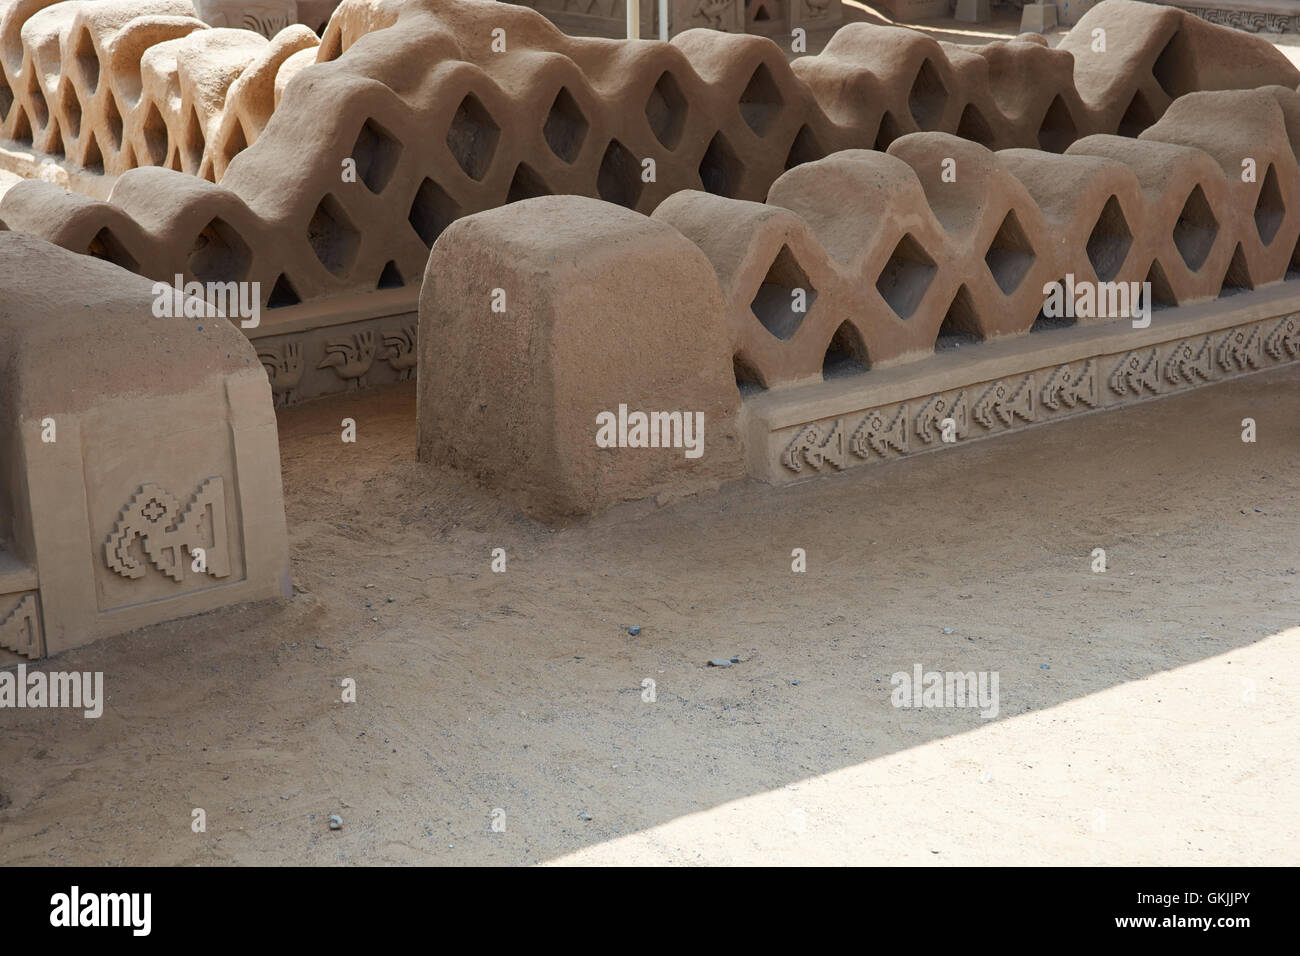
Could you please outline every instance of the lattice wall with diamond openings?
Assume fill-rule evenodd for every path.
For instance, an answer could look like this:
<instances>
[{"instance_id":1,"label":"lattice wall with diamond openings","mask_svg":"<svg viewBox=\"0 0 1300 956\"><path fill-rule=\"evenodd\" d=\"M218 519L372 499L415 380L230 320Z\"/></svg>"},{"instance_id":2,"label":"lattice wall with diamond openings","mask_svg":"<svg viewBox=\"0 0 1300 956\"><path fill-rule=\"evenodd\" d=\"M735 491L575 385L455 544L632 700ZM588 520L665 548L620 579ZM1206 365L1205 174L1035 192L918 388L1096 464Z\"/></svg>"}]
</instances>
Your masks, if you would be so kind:
<instances>
[{"instance_id":1,"label":"lattice wall with diamond openings","mask_svg":"<svg viewBox=\"0 0 1300 956\"><path fill-rule=\"evenodd\" d=\"M730 199L760 200L786 171L846 148L886 147L907 133L929 128L997 147L1065 147L1083 134L1118 130L1138 92L1157 116L1169 102L1155 68L1185 46L1184 32L1209 28L1175 10L1113 0L1090 11L1075 30L1110 26L1110 64L1130 64L1130 74L1100 82L1081 52L1065 53L1028 40L959 49L908 30L855 23L840 29L822 54L788 63L778 47L763 38L695 30L664 44L567 38L535 12L505 4L448 4L447 0L407 0L392 27L344 35L342 6L317 53L320 63L290 82L262 135L228 168L220 188L201 188L201 180L148 168L123 173L109 203L92 203L40 183L20 183L0 203L0 217L19 228L161 279L200 269L211 278L260 280L269 307L419 282L431 243L458 216L543 194L585 194L648 212L677 190L697 189ZM920 274L942 280L941 263L917 236L888 249L893 267L873 294L911 328L933 309L934 294L916 295ZM1300 76L1263 41L1218 31L1224 58L1245 41L1259 55L1240 70L1202 55L1180 68L1178 83L1261 84ZM1003 227L987 258L1006 282L1025 254L1028 211ZM1103 266L1115 242L1104 227L1094 245ZM923 220L928 208L893 199L892 209ZM507 53L492 52L491 30L506 29ZM356 163L355 183L339 174L349 160ZM1073 87L1074 71L1085 78L1089 97ZM979 299L972 279L962 301ZM1137 219L1122 209L1130 230Z\"/></svg>"}]
</instances>

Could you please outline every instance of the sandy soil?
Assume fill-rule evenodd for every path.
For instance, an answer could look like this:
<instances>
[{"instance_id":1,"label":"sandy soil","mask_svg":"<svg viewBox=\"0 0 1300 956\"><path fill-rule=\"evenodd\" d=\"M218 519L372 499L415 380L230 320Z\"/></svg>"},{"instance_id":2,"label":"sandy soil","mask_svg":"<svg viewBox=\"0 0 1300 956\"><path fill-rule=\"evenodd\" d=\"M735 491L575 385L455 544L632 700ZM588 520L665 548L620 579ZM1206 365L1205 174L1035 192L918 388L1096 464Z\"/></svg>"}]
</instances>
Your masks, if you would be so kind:
<instances>
[{"instance_id":1,"label":"sandy soil","mask_svg":"<svg viewBox=\"0 0 1300 956\"><path fill-rule=\"evenodd\" d=\"M663 862L1064 863L1300 863L1297 805L1300 674L1300 367L926 456L778 489L748 482L659 510L634 507L561 530L538 525L451 474L415 464L413 390L403 386L315 403L281 414L282 451L297 596L290 602L231 609L107 640L56 659L58 669L104 671L109 703L97 722L63 711L0 710L0 863L158 864ZM919 663L927 670L997 671L1001 713L989 721L970 709L895 709L889 676ZM339 442L341 418L357 419L359 444ZM1241 443L1239 422L1255 417L1260 441ZM357 703L337 703L344 677L356 679ZM807 549L808 572L791 573L792 548ZM1090 572L1093 548L1106 548L1109 571ZM207 833L191 832L192 809L207 811ZM505 548L507 572L491 572L491 550ZM710 657L740 657L729 669L704 666ZM656 701L643 701L642 680L656 682ZM504 810L505 832L492 832L493 810Z\"/></svg>"}]
</instances>

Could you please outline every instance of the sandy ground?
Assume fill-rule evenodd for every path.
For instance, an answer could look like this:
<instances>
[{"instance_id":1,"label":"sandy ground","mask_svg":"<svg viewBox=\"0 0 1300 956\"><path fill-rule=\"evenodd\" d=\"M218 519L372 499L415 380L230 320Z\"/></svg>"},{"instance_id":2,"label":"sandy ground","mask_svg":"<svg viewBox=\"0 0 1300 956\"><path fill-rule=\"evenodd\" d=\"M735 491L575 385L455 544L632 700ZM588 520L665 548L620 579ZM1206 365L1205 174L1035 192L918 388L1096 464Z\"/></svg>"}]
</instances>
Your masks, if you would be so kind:
<instances>
[{"instance_id":1,"label":"sandy ground","mask_svg":"<svg viewBox=\"0 0 1300 956\"><path fill-rule=\"evenodd\" d=\"M114 638L59 657L52 667L104 672L109 701L99 721L62 711L0 710L0 864L671 863L1300 863L1297 805L1300 669L1300 367L925 456L778 489L748 482L659 510L634 507L561 530L535 524L454 475L414 463L413 392L407 385L323 401L282 413L282 449L296 596L291 602L231 609ZM898 709L890 704L891 673L924 669L998 672L1001 712L991 720L968 708ZM357 419L359 444L339 442L341 418ZM1257 419L1259 442L1240 441L1241 418ZM357 703L339 703L341 678L357 681ZM792 548L807 549L808 572L791 573ZM1107 549L1108 572L1089 570L1095 547ZM206 810L207 832L191 832L192 809ZM508 553L505 574L489 568L496 547ZM704 666L710 657L740 658L727 669ZM643 700L643 680L655 681L655 701Z\"/></svg>"}]
</instances>

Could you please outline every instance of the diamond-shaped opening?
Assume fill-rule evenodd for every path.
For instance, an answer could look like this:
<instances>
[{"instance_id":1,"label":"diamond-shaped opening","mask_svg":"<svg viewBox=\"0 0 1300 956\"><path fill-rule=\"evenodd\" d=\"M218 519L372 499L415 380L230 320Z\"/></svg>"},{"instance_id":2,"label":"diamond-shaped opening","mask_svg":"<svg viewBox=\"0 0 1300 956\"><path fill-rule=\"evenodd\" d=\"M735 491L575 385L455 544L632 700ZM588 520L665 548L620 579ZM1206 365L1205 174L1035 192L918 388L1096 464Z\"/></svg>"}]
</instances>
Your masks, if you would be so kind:
<instances>
[{"instance_id":1,"label":"diamond-shaped opening","mask_svg":"<svg viewBox=\"0 0 1300 956\"><path fill-rule=\"evenodd\" d=\"M567 87L561 87L553 102L544 125L543 131L547 144L555 155L566 163L573 163L579 154L589 129L589 124L577 102Z\"/></svg>"},{"instance_id":2,"label":"diamond-shaped opening","mask_svg":"<svg viewBox=\"0 0 1300 956\"><path fill-rule=\"evenodd\" d=\"M825 153L809 126L803 124L796 135L788 152L784 167L788 170L805 163L817 161L823 157Z\"/></svg>"},{"instance_id":3,"label":"diamond-shaped opening","mask_svg":"<svg viewBox=\"0 0 1300 956\"><path fill-rule=\"evenodd\" d=\"M388 183L397 165L402 149L395 137L369 117L362 126L351 152L351 157L355 160L358 177L370 192L380 194Z\"/></svg>"},{"instance_id":4,"label":"diamond-shaped opening","mask_svg":"<svg viewBox=\"0 0 1300 956\"><path fill-rule=\"evenodd\" d=\"M1157 258L1152 263L1145 281L1150 284L1152 302L1151 306L1153 310L1159 308L1177 305L1176 297L1160 262Z\"/></svg>"},{"instance_id":5,"label":"diamond-shaped opening","mask_svg":"<svg viewBox=\"0 0 1300 956\"><path fill-rule=\"evenodd\" d=\"M743 166L723 134L719 132L712 139L699 165L699 173L703 187L708 192L723 196L732 196L738 187Z\"/></svg>"},{"instance_id":6,"label":"diamond-shaped opening","mask_svg":"<svg viewBox=\"0 0 1300 956\"><path fill-rule=\"evenodd\" d=\"M197 280L204 283L211 282L242 281L252 261L251 251L233 227L218 217L210 221L194 240L187 261L188 272Z\"/></svg>"},{"instance_id":7,"label":"diamond-shaped opening","mask_svg":"<svg viewBox=\"0 0 1300 956\"><path fill-rule=\"evenodd\" d=\"M742 117L748 126L759 136L764 136L778 116L784 103L774 78L766 64L758 64L740 98L739 107Z\"/></svg>"},{"instance_id":8,"label":"diamond-shaped opening","mask_svg":"<svg viewBox=\"0 0 1300 956\"><path fill-rule=\"evenodd\" d=\"M47 142L46 151L53 155L64 155L66 151L64 141L60 132L57 119L52 119L46 130Z\"/></svg>"},{"instance_id":9,"label":"diamond-shaped opening","mask_svg":"<svg viewBox=\"0 0 1300 956\"><path fill-rule=\"evenodd\" d=\"M1036 258L1033 250L1014 210L1010 210L1006 215L985 256L986 265L1004 295L1011 296L1020 285Z\"/></svg>"},{"instance_id":10,"label":"diamond-shaped opening","mask_svg":"<svg viewBox=\"0 0 1300 956\"><path fill-rule=\"evenodd\" d=\"M184 153L184 164L189 170L197 171L201 164L204 150L206 144L202 125L196 109L192 106L181 147Z\"/></svg>"},{"instance_id":11,"label":"diamond-shaped opening","mask_svg":"<svg viewBox=\"0 0 1300 956\"><path fill-rule=\"evenodd\" d=\"M132 272L139 271L138 262L126 249L119 239L109 228L104 227L92 239L86 251L87 255L110 262Z\"/></svg>"},{"instance_id":12,"label":"diamond-shaped opening","mask_svg":"<svg viewBox=\"0 0 1300 956\"><path fill-rule=\"evenodd\" d=\"M932 62L926 58L919 69L909 93L909 109L916 124L922 130L932 129L937 126L943 115L948 99L948 91Z\"/></svg>"},{"instance_id":13,"label":"diamond-shaped opening","mask_svg":"<svg viewBox=\"0 0 1300 956\"><path fill-rule=\"evenodd\" d=\"M1189 195L1173 229L1173 240L1189 270L1196 272L1201 268L1212 248L1220 226L1199 183Z\"/></svg>"},{"instance_id":14,"label":"diamond-shaped opening","mask_svg":"<svg viewBox=\"0 0 1300 956\"><path fill-rule=\"evenodd\" d=\"M1286 272L1285 279L1292 280L1300 277L1300 239L1298 239Z\"/></svg>"},{"instance_id":15,"label":"diamond-shaped opening","mask_svg":"<svg viewBox=\"0 0 1300 956\"><path fill-rule=\"evenodd\" d=\"M1077 324L1077 317L1073 315L1048 316L1045 311L1047 300L1051 296L1045 296L1044 307L1040 309L1030 329L1030 333L1037 333L1064 328ZM1055 284L1060 290L1057 295L1061 296L1060 304L1064 306L1064 296L1069 288L1065 278L1059 278Z\"/></svg>"},{"instance_id":16,"label":"diamond-shaped opening","mask_svg":"<svg viewBox=\"0 0 1300 956\"><path fill-rule=\"evenodd\" d=\"M390 260L385 264L377 283L377 289L383 289L398 288L403 286L405 282L397 266L395 261Z\"/></svg>"},{"instance_id":17,"label":"diamond-shaped opening","mask_svg":"<svg viewBox=\"0 0 1300 956\"><path fill-rule=\"evenodd\" d=\"M937 271L936 263L909 232L900 240L876 281L876 289L899 318L906 320L914 314L930 286Z\"/></svg>"},{"instance_id":18,"label":"diamond-shaped opening","mask_svg":"<svg viewBox=\"0 0 1300 956\"><path fill-rule=\"evenodd\" d=\"M227 137L223 151L227 162L248 147L247 140L242 123L236 120L232 126Z\"/></svg>"},{"instance_id":19,"label":"diamond-shaped opening","mask_svg":"<svg viewBox=\"0 0 1300 956\"><path fill-rule=\"evenodd\" d=\"M173 148L170 153L170 157L165 167L178 172L182 172L182 166L179 148Z\"/></svg>"},{"instance_id":20,"label":"diamond-shaped opening","mask_svg":"<svg viewBox=\"0 0 1300 956\"><path fill-rule=\"evenodd\" d=\"M664 72L659 78L651 92L645 107L645 115L652 131L665 148L671 150L675 149L680 141L688 111L686 99L672 73Z\"/></svg>"},{"instance_id":21,"label":"diamond-shaped opening","mask_svg":"<svg viewBox=\"0 0 1300 956\"><path fill-rule=\"evenodd\" d=\"M96 91L99 82L100 72L100 65L89 30L84 28L80 34L73 51L74 61L84 86L89 95Z\"/></svg>"},{"instance_id":22,"label":"diamond-shaped opening","mask_svg":"<svg viewBox=\"0 0 1300 956\"><path fill-rule=\"evenodd\" d=\"M339 202L332 194L326 194L317 207L308 225L308 241L321 264L334 275L342 277L350 269L360 244L360 233L352 223Z\"/></svg>"},{"instance_id":23,"label":"diamond-shaped opening","mask_svg":"<svg viewBox=\"0 0 1300 956\"><path fill-rule=\"evenodd\" d=\"M9 111L14 101L14 94L6 79L3 69L0 69L0 123L4 123L7 120Z\"/></svg>"},{"instance_id":24,"label":"diamond-shaped opening","mask_svg":"<svg viewBox=\"0 0 1300 956\"><path fill-rule=\"evenodd\" d=\"M610 142L604 154L598 171L597 182L598 195L604 200L631 208L635 207L642 190L641 169L637 159L616 139Z\"/></svg>"},{"instance_id":25,"label":"diamond-shaped opening","mask_svg":"<svg viewBox=\"0 0 1300 956\"><path fill-rule=\"evenodd\" d=\"M1265 246L1271 244L1285 216L1285 209L1275 168L1270 162L1264 177L1255 209L1254 216L1260 238Z\"/></svg>"},{"instance_id":26,"label":"diamond-shaped opening","mask_svg":"<svg viewBox=\"0 0 1300 956\"><path fill-rule=\"evenodd\" d=\"M1219 297L1224 297L1255 289L1255 283L1250 274L1242 246L1239 242L1235 247L1234 252L1222 282Z\"/></svg>"},{"instance_id":27,"label":"diamond-shaped opening","mask_svg":"<svg viewBox=\"0 0 1300 956\"><path fill-rule=\"evenodd\" d=\"M881 119L873 147L876 151L885 152L893 141L903 134L901 128L890 111L886 111Z\"/></svg>"},{"instance_id":28,"label":"diamond-shaped opening","mask_svg":"<svg viewBox=\"0 0 1300 956\"><path fill-rule=\"evenodd\" d=\"M995 141L995 134L981 111L972 103L965 107L960 117L956 133L959 138L977 143L991 149Z\"/></svg>"},{"instance_id":29,"label":"diamond-shaped opening","mask_svg":"<svg viewBox=\"0 0 1300 956\"><path fill-rule=\"evenodd\" d=\"M169 150L169 135L167 127L156 104L150 101L142 129L144 153L139 158L143 165L161 166L167 161Z\"/></svg>"},{"instance_id":30,"label":"diamond-shaped opening","mask_svg":"<svg viewBox=\"0 0 1300 956\"><path fill-rule=\"evenodd\" d=\"M280 274L274 284L267 302L267 308L280 308L300 304L301 300L293 286L285 274Z\"/></svg>"},{"instance_id":31,"label":"diamond-shaped opening","mask_svg":"<svg viewBox=\"0 0 1300 956\"><path fill-rule=\"evenodd\" d=\"M108 148L113 152L120 150L122 143L123 123L116 97L110 93L105 97L105 115L109 136Z\"/></svg>"},{"instance_id":32,"label":"diamond-shaped opening","mask_svg":"<svg viewBox=\"0 0 1300 956\"><path fill-rule=\"evenodd\" d=\"M733 356L733 367L736 383L742 397L762 391L766 387L761 374L753 363L744 354L738 353Z\"/></svg>"},{"instance_id":33,"label":"diamond-shaped opening","mask_svg":"<svg viewBox=\"0 0 1300 956\"><path fill-rule=\"evenodd\" d=\"M837 328L830 341L824 356L822 371L823 381L859 373L869 369L869 361L866 346L858 329L846 320Z\"/></svg>"},{"instance_id":34,"label":"diamond-shaped opening","mask_svg":"<svg viewBox=\"0 0 1300 956\"><path fill-rule=\"evenodd\" d=\"M75 140L80 134L82 115L82 107L71 82L65 77L60 87L59 92L60 107L64 118L64 127Z\"/></svg>"},{"instance_id":35,"label":"diamond-shaped opening","mask_svg":"<svg viewBox=\"0 0 1300 956\"><path fill-rule=\"evenodd\" d=\"M1132 235L1117 198L1112 195L1107 201L1090 235L1087 245L1087 254L1100 281L1110 281L1120 270L1132 245Z\"/></svg>"},{"instance_id":36,"label":"diamond-shaped opening","mask_svg":"<svg viewBox=\"0 0 1300 956\"><path fill-rule=\"evenodd\" d=\"M431 247L436 239L447 226L461 215L460 207L441 186L426 177L422 182L413 200L408 217L408 221L426 247Z\"/></svg>"},{"instance_id":37,"label":"diamond-shaped opening","mask_svg":"<svg viewBox=\"0 0 1300 956\"><path fill-rule=\"evenodd\" d=\"M18 105L15 109L12 131L14 141L22 145L31 146L33 142L33 133L31 124L26 113L22 107Z\"/></svg>"},{"instance_id":38,"label":"diamond-shaped opening","mask_svg":"<svg viewBox=\"0 0 1300 956\"><path fill-rule=\"evenodd\" d=\"M937 337L935 347L936 352L959 348L964 345L973 345L983 340L972 298L966 285L962 284L958 289L956 294L946 313Z\"/></svg>"},{"instance_id":39,"label":"diamond-shaped opening","mask_svg":"<svg viewBox=\"0 0 1300 956\"><path fill-rule=\"evenodd\" d=\"M1176 99L1195 90L1197 85L1192 69L1188 50L1181 29L1171 37L1153 65L1153 75L1163 91L1172 99Z\"/></svg>"},{"instance_id":40,"label":"diamond-shaped opening","mask_svg":"<svg viewBox=\"0 0 1300 956\"><path fill-rule=\"evenodd\" d=\"M1118 126L1118 133L1122 136L1135 138L1147 128L1155 123L1156 119L1154 113L1145 96L1141 90L1136 90Z\"/></svg>"},{"instance_id":41,"label":"diamond-shaped opening","mask_svg":"<svg viewBox=\"0 0 1300 956\"><path fill-rule=\"evenodd\" d=\"M769 9L766 0L758 0L754 8L751 16L751 20L756 23L768 22L772 19L772 15Z\"/></svg>"},{"instance_id":42,"label":"diamond-shaped opening","mask_svg":"<svg viewBox=\"0 0 1300 956\"><path fill-rule=\"evenodd\" d=\"M783 245L767 272L751 304L751 310L766 330L779 340L787 341L795 334L815 301L818 293L788 247Z\"/></svg>"},{"instance_id":43,"label":"diamond-shaped opening","mask_svg":"<svg viewBox=\"0 0 1300 956\"><path fill-rule=\"evenodd\" d=\"M32 71L29 86L28 100L31 112L31 118L35 131L43 131L49 122L49 112L44 93L36 76L36 71Z\"/></svg>"},{"instance_id":44,"label":"diamond-shaped opening","mask_svg":"<svg viewBox=\"0 0 1300 956\"><path fill-rule=\"evenodd\" d=\"M89 132L82 152L81 165L86 171L102 175L104 169L103 155L94 132Z\"/></svg>"},{"instance_id":45,"label":"diamond-shaped opening","mask_svg":"<svg viewBox=\"0 0 1300 956\"><path fill-rule=\"evenodd\" d=\"M1042 150L1051 152L1062 153L1077 139L1077 128L1063 99L1058 95L1053 100L1045 114L1039 129L1038 140Z\"/></svg>"},{"instance_id":46,"label":"diamond-shaped opening","mask_svg":"<svg viewBox=\"0 0 1300 956\"><path fill-rule=\"evenodd\" d=\"M447 146L466 175L477 181L481 181L491 165L501 130L481 102L474 94L467 94L460 103L454 115L446 137Z\"/></svg>"},{"instance_id":47,"label":"diamond-shaped opening","mask_svg":"<svg viewBox=\"0 0 1300 956\"><path fill-rule=\"evenodd\" d=\"M511 181L505 202L507 204L519 201L554 194L534 169L525 163L520 163L517 167Z\"/></svg>"}]
</instances>

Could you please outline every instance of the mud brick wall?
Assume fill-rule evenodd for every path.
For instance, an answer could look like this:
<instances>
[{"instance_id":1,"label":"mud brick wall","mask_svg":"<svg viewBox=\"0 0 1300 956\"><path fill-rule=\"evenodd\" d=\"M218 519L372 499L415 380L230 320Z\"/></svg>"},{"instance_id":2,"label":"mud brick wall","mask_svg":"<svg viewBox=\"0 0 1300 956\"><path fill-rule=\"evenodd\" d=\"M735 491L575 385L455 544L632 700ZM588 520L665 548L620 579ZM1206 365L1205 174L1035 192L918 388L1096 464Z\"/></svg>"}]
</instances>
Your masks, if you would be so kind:
<instances>
[{"instance_id":1,"label":"mud brick wall","mask_svg":"<svg viewBox=\"0 0 1300 956\"><path fill-rule=\"evenodd\" d=\"M899 137L920 130L944 131L993 148L1044 148L1058 153L1088 134L1135 135L1159 117L1175 97L1194 90L1296 85L1300 76L1278 52L1261 40L1210 26L1173 9L1111 0L1090 12L1056 51L1029 39L974 48L945 45L912 31L857 23L841 28L822 54L788 63L774 43L758 37L689 30L669 44L569 38L533 11L507 4L411 0L400 4L345 3L334 13L313 64L289 81L261 136L231 163L219 186L163 170L140 169L123 173L107 203L84 200L43 182L19 183L0 201L0 219L75 251L93 253L151 277L260 282L269 307L419 283L433 241L456 217L548 193L592 196L648 213L674 192L692 188L758 202L786 170L846 148L885 148ZM492 52L492 29L505 29L507 52ZM358 182L342 182L341 165L356 160ZM1093 30L1106 31L1107 53L1093 52ZM644 159L655 160L655 182L641 179Z\"/></svg>"},{"instance_id":2,"label":"mud brick wall","mask_svg":"<svg viewBox=\"0 0 1300 956\"><path fill-rule=\"evenodd\" d=\"M1299 92L1270 86L1260 90L1192 93L1179 99L1137 139L1098 134L1077 141L1062 155L1033 150L993 151L946 133L913 133L894 140L887 153L851 149L793 169L774 182L765 204L682 190L648 217L578 197L546 197L463 218L434 245L420 300L419 426L421 459L466 470L550 518L600 509L621 501L753 474L779 480L937 447L938 423L952 416L963 440L1271 368L1300 358L1294 295L1275 288L1300 261ZM1079 328L1028 337L1043 305L1045 285L1068 276L1080 285L1150 282L1154 299L1170 307L1138 331L1127 316L1077 320ZM617 408L651 411L705 409L708 451L696 462L659 445L600 446L594 439L599 414ZM930 357L945 330L978 341L952 362ZM737 381L785 387L742 398ZM498 316L489 305L498 292L511 304ZM858 374L826 376L856 361Z\"/></svg>"},{"instance_id":3,"label":"mud brick wall","mask_svg":"<svg viewBox=\"0 0 1300 956\"><path fill-rule=\"evenodd\" d=\"M86 170L117 174L141 166L161 166L211 180L219 179L231 157L257 138L274 109L279 91L296 70L313 61L320 41L309 28L299 25L278 31L272 40L246 29L212 29L198 17L190 0L0 0L0 140L63 159Z\"/></svg>"},{"instance_id":4,"label":"mud brick wall","mask_svg":"<svg viewBox=\"0 0 1300 956\"><path fill-rule=\"evenodd\" d=\"M819 378L828 359L867 368L930 355L942 334L983 341L1028 333L1041 313L1045 285L1072 275L1076 282L1150 283L1156 306L1182 305L1279 281L1296 265L1300 233L1299 92L1272 86L1264 90L1196 93L1182 98L1136 140L1101 134L1078 140L1062 156L1033 150L990 151L947 134L917 132L894 141L888 152L846 151L790 171L773 184L766 204L746 203L687 190L672 197L652 214L696 242L713 263L724 296L737 377L766 387ZM792 308L795 289L805 290L806 312Z\"/></svg>"}]
</instances>

